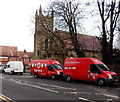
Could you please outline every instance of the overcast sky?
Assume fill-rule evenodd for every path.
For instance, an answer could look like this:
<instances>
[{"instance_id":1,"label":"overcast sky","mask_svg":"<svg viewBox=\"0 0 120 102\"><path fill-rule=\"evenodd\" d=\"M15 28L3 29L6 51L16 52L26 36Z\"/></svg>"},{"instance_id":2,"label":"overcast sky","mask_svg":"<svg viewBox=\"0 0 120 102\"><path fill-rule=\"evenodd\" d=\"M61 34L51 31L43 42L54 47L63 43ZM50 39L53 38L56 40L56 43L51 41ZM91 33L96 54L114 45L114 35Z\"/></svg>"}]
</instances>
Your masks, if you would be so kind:
<instances>
[{"instance_id":1,"label":"overcast sky","mask_svg":"<svg viewBox=\"0 0 120 102\"><path fill-rule=\"evenodd\" d=\"M33 28L34 30L34 25L31 21L33 18L35 14L36 9L39 9L40 5L41 4L44 9L51 0L0 0L0 45L11 46L17 46L19 51L23 51L25 48L28 51L33 51L34 49L34 35Z\"/></svg>"}]
</instances>

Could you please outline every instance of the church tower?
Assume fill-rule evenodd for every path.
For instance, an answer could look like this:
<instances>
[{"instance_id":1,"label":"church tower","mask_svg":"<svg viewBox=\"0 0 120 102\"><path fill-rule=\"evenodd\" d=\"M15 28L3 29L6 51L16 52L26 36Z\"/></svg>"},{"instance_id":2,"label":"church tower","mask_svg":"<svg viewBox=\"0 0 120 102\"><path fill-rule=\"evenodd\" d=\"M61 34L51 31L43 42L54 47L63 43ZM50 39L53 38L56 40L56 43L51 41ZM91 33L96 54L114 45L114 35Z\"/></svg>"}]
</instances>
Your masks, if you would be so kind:
<instances>
[{"instance_id":1,"label":"church tower","mask_svg":"<svg viewBox=\"0 0 120 102\"><path fill-rule=\"evenodd\" d=\"M42 59L49 58L51 55L51 51L50 53L51 49L50 51L52 45L50 37L47 35L50 35L51 32L53 32L53 26L54 22L53 24L54 20L53 21L54 17L54 11L52 10L53 11L49 14L45 15L43 14L41 4L39 10L36 10L35 17L35 27L34 42L34 59Z\"/></svg>"}]
</instances>

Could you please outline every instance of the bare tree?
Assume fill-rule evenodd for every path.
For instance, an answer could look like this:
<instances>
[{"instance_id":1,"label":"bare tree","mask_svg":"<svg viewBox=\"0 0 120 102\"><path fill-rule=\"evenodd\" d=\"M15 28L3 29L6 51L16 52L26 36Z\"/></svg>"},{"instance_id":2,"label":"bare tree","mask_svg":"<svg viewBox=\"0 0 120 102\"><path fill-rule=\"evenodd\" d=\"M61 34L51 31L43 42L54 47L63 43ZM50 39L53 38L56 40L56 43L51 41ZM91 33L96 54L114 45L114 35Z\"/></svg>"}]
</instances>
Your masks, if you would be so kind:
<instances>
[{"instance_id":1,"label":"bare tree","mask_svg":"<svg viewBox=\"0 0 120 102\"><path fill-rule=\"evenodd\" d=\"M82 10L80 7L80 3L79 2L75 2L75 0L74 1L72 0L66 0L62 1L57 1L53 2L51 6L54 10L55 11L55 15L57 18L57 25L59 25L59 27L63 29L67 29L69 32L70 38L74 47L74 49L78 57L84 57L85 55L82 50L82 48L80 44L77 39L78 31L79 28L80 30L80 21L83 16L81 16Z\"/></svg>"},{"instance_id":2,"label":"bare tree","mask_svg":"<svg viewBox=\"0 0 120 102\"><path fill-rule=\"evenodd\" d=\"M112 0L110 1L112 2L108 3L104 0L100 1L102 0L97 0L97 2L98 6L101 19L102 23L102 42L101 40L102 48L102 54L103 62L106 63L111 63L112 59L113 49L113 42L114 38L115 30L118 20L118 19L120 12L120 1L118 2L115 1L117 0ZM108 26L109 24L109 28Z\"/></svg>"},{"instance_id":3,"label":"bare tree","mask_svg":"<svg viewBox=\"0 0 120 102\"><path fill-rule=\"evenodd\" d=\"M120 49L120 15L119 13L119 17L117 30L117 48Z\"/></svg>"}]
</instances>

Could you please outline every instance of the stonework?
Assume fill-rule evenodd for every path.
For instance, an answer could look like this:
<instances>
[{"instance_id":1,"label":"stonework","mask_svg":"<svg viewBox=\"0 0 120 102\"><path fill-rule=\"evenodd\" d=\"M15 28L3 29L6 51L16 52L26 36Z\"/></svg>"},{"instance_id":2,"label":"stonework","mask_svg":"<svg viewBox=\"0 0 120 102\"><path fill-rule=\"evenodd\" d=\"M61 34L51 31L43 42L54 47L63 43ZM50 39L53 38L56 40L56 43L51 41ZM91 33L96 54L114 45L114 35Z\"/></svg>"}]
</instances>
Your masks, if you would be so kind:
<instances>
[{"instance_id":1,"label":"stonework","mask_svg":"<svg viewBox=\"0 0 120 102\"><path fill-rule=\"evenodd\" d=\"M42 14L42 10L41 5L39 11L36 10L35 19L35 27L34 42L34 59L44 59L49 56L50 56L48 51L50 51L51 45L51 43L49 37L46 35L50 35L50 32L48 32L48 29L53 32L53 18L54 14L53 16L53 10L52 12L49 16L49 14L45 16Z\"/></svg>"},{"instance_id":2,"label":"stonework","mask_svg":"<svg viewBox=\"0 0 120 102\"><path fill-rule=\"evenodd\" d=\"M53 31L54 23L54 12L52 9L51 14L46 15L46 16L42 14L42 10L41 5L39 10L40 11L36 10L35 19L35 26L34 43L34 59L49 59L49 58L57 60L60 62L63 62L64 60L62 56L61 52L57 52L57 47L55 47L55 42L54 44L53 37L55 37L51 34L54 32L57 32L57 35L59 35L60 39L67 39L65 38L69 37L69 32L57 30ZM100 41L96 38L98 37L86 35L80 34L78 34L78 40L81 45L82 45L83 49L83 50L85 53L87 57L95 57L99 59L101 59L101 54L100 52L101 48ZM69 49L66 55L67 56L64 56L65 58L70 56L71 55L75 56L76 57L77 57L75 51L74 52L72 44L70 45L71 42L69 38L68 40L64 40L67 45L66 44L67 49ZM62 44L59 42L58 42L59 43L58 45ZM54 39L55 41L55 38Z\"/></svg>"}]
</instances>

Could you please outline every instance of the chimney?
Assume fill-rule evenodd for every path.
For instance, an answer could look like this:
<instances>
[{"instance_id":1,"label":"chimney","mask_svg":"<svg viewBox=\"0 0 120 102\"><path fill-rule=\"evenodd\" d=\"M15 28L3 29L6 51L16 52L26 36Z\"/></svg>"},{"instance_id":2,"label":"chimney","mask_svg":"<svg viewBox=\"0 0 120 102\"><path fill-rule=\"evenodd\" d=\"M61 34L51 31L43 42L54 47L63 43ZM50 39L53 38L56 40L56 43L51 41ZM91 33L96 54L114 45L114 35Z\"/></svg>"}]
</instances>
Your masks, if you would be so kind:
<instances>
[{"instance_id":1,"label":"chimney","mask_svg":"<svg viewBox=\"0 0 120 102\"><path fill-rule=\"evenodd\" d=\"M24 54L26 51L26 49L24 49Z\"/></svg>"}]
</instances>

